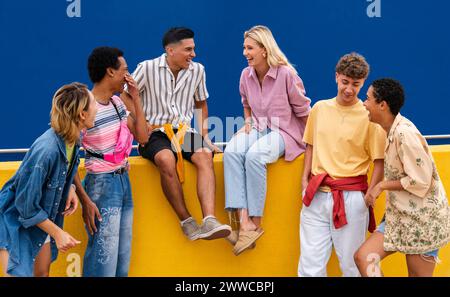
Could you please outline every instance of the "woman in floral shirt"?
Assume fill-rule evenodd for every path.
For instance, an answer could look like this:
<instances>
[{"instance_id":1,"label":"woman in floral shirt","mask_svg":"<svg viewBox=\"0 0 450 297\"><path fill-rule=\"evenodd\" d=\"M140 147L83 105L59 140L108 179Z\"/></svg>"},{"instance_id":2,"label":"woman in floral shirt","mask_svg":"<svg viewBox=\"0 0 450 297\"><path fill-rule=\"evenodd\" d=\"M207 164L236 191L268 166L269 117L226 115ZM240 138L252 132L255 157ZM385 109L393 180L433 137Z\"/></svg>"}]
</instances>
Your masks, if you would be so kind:
<instances>
[{"instance_id":1,"label":"woman in floral shirt","mask_svg":"<svg viewBox=\"0 0 450 297\"><path fill-rule=\"evenodd\" d=\"M438 261L438 250L448 243L450 236L450 210L444 188L438 174L433 158L426 141L414 124L399 113L404 101L404 94L402 86L397 81L390 79L380 79L373 82L368 91L366 100L364 104L369 113L370 121L377 123L383 127L388 136L385 149L384 170L385 180L376 185L368 194L378 198L382 191L387 190L386 209L385 217L376 231L360 248L355 255L355 261L362 276L381 276L379 261L397 251L406 254L406 258L409 276L432 276L435 266Z\"/></svg>"}]
</instances>

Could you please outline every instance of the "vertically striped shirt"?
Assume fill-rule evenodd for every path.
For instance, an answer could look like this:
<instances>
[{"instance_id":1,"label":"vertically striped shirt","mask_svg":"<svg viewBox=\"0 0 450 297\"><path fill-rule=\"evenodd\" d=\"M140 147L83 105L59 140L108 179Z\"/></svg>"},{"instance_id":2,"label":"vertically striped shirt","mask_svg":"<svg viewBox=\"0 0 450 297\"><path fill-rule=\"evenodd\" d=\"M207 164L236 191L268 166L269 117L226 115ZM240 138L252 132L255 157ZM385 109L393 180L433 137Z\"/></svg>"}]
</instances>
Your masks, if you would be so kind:
<instances>
[{"instance_id":1,"label":"vertically striped shirt","mask_svg":"<svg viewBox=\"0 0 450 297\"><path fill-rule=\"evenodd\" d=\"M194 113L194 102L206 100L209 96L206 86L206 80L204 66L196 62L191 62L188 69L183 69L179 72L176 81L167 63L166 58L166 53L157 58L139 63L136 69L132 75L138 85L143 106L147 121L151 124L156 125L161 125L167 123L171 123L177 125L182 122L190 124Z\"/></svg>"},{"instance_id":2,"label":"vertically striped shirt","mask_svg":"<svg viewBox=\"0 0 450 297\"><path fill-rule=\"evenodd\" d=\"M117 143L120 130L120 121L119 116L111 102L106 105L96 102L98 109L95 120L94 127L87 129L82 135L82 144L84 148L97 153L105 154L114 152ZM112 163L86 154L85 165L87 172L92 173L105 173L112 172L123 167L127 166L127 159L125 158L122 163L118 164ZM127 121L127 115L128 113L124 104L118 96L113 96L112 99L114 102L120 115L122 121Z\"/></svg>"}]
</instances>

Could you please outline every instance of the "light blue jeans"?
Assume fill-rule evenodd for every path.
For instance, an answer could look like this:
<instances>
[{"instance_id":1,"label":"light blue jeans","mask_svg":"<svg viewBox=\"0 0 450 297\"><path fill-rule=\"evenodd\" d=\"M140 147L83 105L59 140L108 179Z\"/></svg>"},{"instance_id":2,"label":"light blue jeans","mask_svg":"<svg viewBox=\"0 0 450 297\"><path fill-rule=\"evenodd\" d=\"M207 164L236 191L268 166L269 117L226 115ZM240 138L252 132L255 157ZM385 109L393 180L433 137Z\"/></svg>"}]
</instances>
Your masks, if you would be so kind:
<instances>
[{"instance_id":1,"label":"light blue jeans","mask_svg":"<svg viewBox=\"0 0 450 297\"><path fill-rule=\"evenodd\" d=\"M223 158L224 168L225 196L225 208L230 211L236 209L247 209L250 216L262 217L265 203L267 186L266 182L267 172L267 164L276 162L284 153L285 147L283 137L279 132L268 129L261 132L253 128L249 134L242 132L234 135L226 147Z\"/></svg>"},{"instance_id":2,"label":"light blue jeans","mask_svg":"<svg viewBox=\"0 0 450 297\"><path fill-rule=\"evenodd\" d=\"M102 217L101 223L96 219L97 232L92 236L88 233L88 241L84 257L83 268L83 276L88 277L123 277L128 275L131 252L132 226L133 218L133 204L130 183L128 173L126 172L122 174L109 173L99 174L87 174L84 183L85 189L90 198L97 206Z\"/></svg>"}]
</instances>

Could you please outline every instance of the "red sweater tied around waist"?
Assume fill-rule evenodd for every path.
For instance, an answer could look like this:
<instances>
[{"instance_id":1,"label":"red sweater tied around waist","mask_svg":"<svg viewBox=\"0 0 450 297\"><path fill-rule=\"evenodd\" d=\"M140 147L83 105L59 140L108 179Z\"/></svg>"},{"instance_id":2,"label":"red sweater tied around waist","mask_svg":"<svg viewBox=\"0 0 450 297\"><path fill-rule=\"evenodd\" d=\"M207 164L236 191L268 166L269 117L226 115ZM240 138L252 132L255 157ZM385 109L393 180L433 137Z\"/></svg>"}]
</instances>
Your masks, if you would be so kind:
<instances>
[{"instance_id":1,"label":"red sweater tied around waist","mask_svg":"<svg viewBox=\"0 0 450 297\"><path fill-rule=\"evenodd\" d=\"M342 191L361 191L365 194L368 188L367 175L363 175L354 177L335 179L331 178L327 173L313 176L309 182L303 198L303 204L308 207L311 203L315 194L320 186L328 186L331 190L333 198L333 222L336 229L339 229L347 224L343 193ZM371 205L369 208L369 222L368 231L372 233L376 227L374 212Z\"/></svg>"}]
</instances>

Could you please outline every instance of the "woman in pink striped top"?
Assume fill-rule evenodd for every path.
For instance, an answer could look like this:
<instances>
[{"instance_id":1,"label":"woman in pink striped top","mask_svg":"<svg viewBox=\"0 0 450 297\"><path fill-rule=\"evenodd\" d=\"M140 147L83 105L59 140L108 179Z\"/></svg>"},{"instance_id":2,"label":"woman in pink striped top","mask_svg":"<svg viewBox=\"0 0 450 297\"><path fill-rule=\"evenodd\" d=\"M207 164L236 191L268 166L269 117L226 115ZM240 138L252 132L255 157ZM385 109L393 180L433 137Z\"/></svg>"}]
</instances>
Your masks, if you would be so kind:
<instances>
[{"instance_id":1,"label":"woman in pink striped top","mask_svg":"<svg viewBox=\"0 0 450 297\"><path fill-rule=\"evenodd\" d=\"M238 255L248 248L254 246L255 241L262 235L261 221L266 195L266 188L267 164L273 163L283 155L286 161L291 161L304 152L305 146L302 139L308 115L310 111L310 100L305 94L303 83L296 71L279 48L270 30L264 26L256 26L244 33L244 49L243 54L247 60L249 66L242 71L240 82L240 92L244 109L245 125L230 141L225 150L223 159L224 165L226 204L225 208L230 211L238 209L240 228L229 236L229 240L234 246L233 252Z\"/></svg>"}]
</instances>

